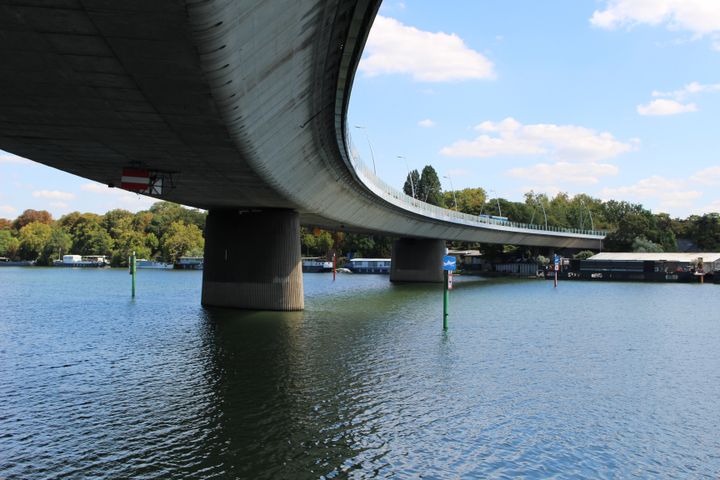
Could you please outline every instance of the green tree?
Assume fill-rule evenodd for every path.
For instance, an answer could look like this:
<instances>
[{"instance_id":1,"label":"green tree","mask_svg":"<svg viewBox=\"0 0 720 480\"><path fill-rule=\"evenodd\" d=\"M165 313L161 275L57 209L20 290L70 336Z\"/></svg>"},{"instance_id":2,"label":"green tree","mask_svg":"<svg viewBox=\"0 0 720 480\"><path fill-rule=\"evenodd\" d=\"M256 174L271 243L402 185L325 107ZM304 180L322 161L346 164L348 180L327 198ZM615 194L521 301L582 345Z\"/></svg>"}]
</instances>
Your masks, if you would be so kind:
<instances>
[{"instance_id":1,"label":"green tree","mask_svg":"<svg viewBox=\"0 0 720 480\"><path fill-rule=\"evenodd\" d=\"M594 251L588 250L583 250L573 255L573 259L585 260L595 255Z\"/></svg>"},{"instance_id":2,"label":"green tree","mask_svg":"<svg viewBox=\"0 0 720 480\"><path fill-rule=\"evenodd\" d=\"M130 212L123 209L116 209L109 211L102 216L101 225L110 235L114 240L124 231L128 229L133 229L132 222L135 216Z\"/></svg>"},{"instance_id":3,"label":"green tree","mask_svg":"<svg viewBox=\"0 0 720 480\"><path fill-rule=\"evenodd\" d=\"M611 225L618 226L623 219L629 215L643 215L650 214L650 212L646 210L639 204L633 204L623 201L610 200L602 204L603 218Z\"/></svg>"},{"instance_id":4,"label":"green tree","mask_svg":"<svg viewBox=\"0 0 720 480\"><path fill-rule=\"evenodd\" d=\"M621 218L616 229L607 235L603 243L606 250L611 251L631 251L635 238L641 236L647 238L647 234L651 229L651 217L643 213L628 213L625 217Z\"/></svg>"},{"instance_id":5,"label":"green tree","mask_svg":"<svg viewBox=\"0 0 720 480\"><path fill-rule=\"evenodd\" d=\"M301 230L301 239L302 251L304 251L306 256L312 256L316 255L317 243L317 237L312 233L308 233L303 227Z\"/></svg>"},{"instance_id":6,"label":"green tree","mask_svg":"<svg viewBox=\"0 0 720 480\"><path fill-rule=\"evenodd\" d=\"M486 193L484 189L480 188L467 188L454 192L450 191L444 192L443 197L444 205L454 205L455 200L457 200L457 210L461 212L473 215L478 215L483 213L486 197Z\"/></svg>"},{"instance_id":7,"label":"green tree","mask_svg":"<svg viewBox=\"0 0 720 480\"><path fill-rule=\"evenodd\" d=\"M182 221L176 221L169 226L161 241L164 256L166 261L175 262L182 256L200 256L203 254L204 242L202 231L194 224L187 225Z\"/></svg>"},{"instance_id":8,"label":"green tree","mask_svg":"<svg viewBox=\"0 0 720 480\"><path fill-rule=\"evenodd\" d=\"M327 231L322 231L320 235L317 237L317 241L316 245L320 255L327 255L334 246L334 241L332 235Z\"/></svg>"},{"instance_id":9,"label":"green tree","mask_svg":"<svg viewBox=\"0 0 720 480\"><path fill-rule=\"evenodd\" d=\"M152 250L147 244L145 236L141 232L129 231L124 234L115 240L115 247L112 253L111 262L112 266L123 267L128 265L128 259L134 251L137 258L142 259L152 258Z\"/></svg>"},{"instance_id":10,"label":"green tree","mask_svg":"<svg viewBox=\"0 0 720 480\"><path fill-rule=\"evenodd\" d=\"M154 233L157 238L161 239L172 224L179 221L187 225L195 225L201 231L205 229L206 212L196 209L186 208L178 204L167 202L157 202L150 207L149 212L152 216L146 231Z\"/></svg>"},{"instance_id":11,"label":"green tree","mask_svg":"<svg viewBox=\"0 0 720 480\"><path fill-rule=\"evenodd\" d=\"M82 214L75 212L62 217L58 223L69 232L73 242L71 249L73 254L84 255L107 255L111 254L113 247L113 239L102 225L102 217L98 215L86 213Z\"/></svg>"},{"instance_id":12,"label":"green tree","mask_svg":"<svg viewBox=\"0 0 720 480\"><path fill-rule=\"evenodd\" d=\"M656 253L663 252L662 246L655 243L648 239L642 235L635 237L632 244L632 252L651 253Z\"/></svg>"},{"instance_id":13,"label":"green tree","mask_svg":"<svg viewBox=\"0 0 720 480\"><path fill-rule=\"evenodd\" d=\"M375 242L372 236L359 234L347 234L345 238L344 247L348 257L351 253L353 257L367 257L372 255L376 247Z\"/></svg>"},{"instance_id":14,"label":"green tree","mask_svg":"<svg viewBox=\"0 0 720 480\"><path fill-rule=\"evenodd\" d=\"M67 254L71 248L72 244L72 240L70 236L63 228L58 225L52 226L50 237L43 250L41 257L41 262L48 265L52 263L52 260L61 258L61 255Z\"/></svg>"},{"instance_id":15,"label":"green tree","mask_svg":"<svg viewBox=\"0 0 720 480\"><path fill-rule=\"evenodd\" d=\"M689 222L688 232L700 250L705 251L720 251L720 214L716 213L711 213L700 216L696 216L690 217Z\"/></svg>"},{"instance_id":16,"label":"green tree","mask_svg":"<svg viewBox=\"0 0 720 480\"><path fill-rule=\"evenodd\" d=\"M418 191L420 180L420 175L418 171L414 168L407 176L403 188L404 193L414 198L418 198Z\"/></svg>"},{"instance_id":17,"label":"green tree","mask_svg":"<svg viewBox=\"0 0 720 480\"><path fill-rule=\"evenodd\" d=\"M0 256L9 258L14 260L18 257L20 246L20 241L12 234L10 230L0 230Z\"/></svg>"},{"instance_id":18,"label":"green tree","mask_svg":"<svg viewBox=\"0 0 720 480\"><path fill-rule=\"evenodd\" d=\"M432 166L429 165L424 167L420 176L416 190L417 198L433 205L443 206L443 199L441 185L438 175Z\"/></svg>"},{"instance_id":19,"label":"green tree","mask_svg":"<svg viewBox=\"0 0 720 480\"><path fill-rule=\"evenodd\" d=\"M52 228L47 224L37 221L28 224L22 227L19 232L20 252L20 259L36 261L40 258L50 240L52 233Z\"/></svg>"}]
</instances>

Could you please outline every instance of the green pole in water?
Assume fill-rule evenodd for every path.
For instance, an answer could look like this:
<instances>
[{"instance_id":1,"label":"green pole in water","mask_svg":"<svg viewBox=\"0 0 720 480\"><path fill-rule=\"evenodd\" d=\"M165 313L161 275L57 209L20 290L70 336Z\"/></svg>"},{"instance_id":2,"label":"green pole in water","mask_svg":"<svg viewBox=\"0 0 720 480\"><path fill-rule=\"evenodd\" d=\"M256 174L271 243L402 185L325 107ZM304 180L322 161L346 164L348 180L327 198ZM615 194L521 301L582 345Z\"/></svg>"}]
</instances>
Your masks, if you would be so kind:
<instances>
[{"instance_id":1,"label":"green pole in water","mask_svg":"<svg viewBox=\"0 0 720 480\"><path fill-rule=\"evenodd\" d=\"M130 258L130 272L132 279L132 285L131 294L132 298L135 298L136 284L136 254L133 250L131 257Z\"/></svg>"},{"instance_id":2,"label":"green pole in water","mask_svg":"<svg viewBox=\"0 0 720 480\"><path fill-rule=\"evenodd\" d=\"M448 307L449 297L448 282L449 272L446 270L444 270L444 288L443 311L443 330L448 330Z\"/></svg>"}]
</instances>

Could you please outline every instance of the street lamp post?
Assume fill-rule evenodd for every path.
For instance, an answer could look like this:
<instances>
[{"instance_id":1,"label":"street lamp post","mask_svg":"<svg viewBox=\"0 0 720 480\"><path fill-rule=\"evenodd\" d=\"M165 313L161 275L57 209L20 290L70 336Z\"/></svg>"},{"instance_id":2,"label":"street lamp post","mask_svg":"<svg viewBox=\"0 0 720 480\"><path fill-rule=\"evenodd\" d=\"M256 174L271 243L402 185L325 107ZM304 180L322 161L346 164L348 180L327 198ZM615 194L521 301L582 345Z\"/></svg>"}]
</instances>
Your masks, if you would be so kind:
<instances>
[{"instance_id":1,"label":"street lamp post","mask_svg":"<svg viewBox=\"0 0 720 480\"><path fill-rule=\"evenodd\" d=\"M540 206L543 212L545 223L545 230L549 229L548 228L548 224L546 212L544 208L544 205L540 201L538 196L536 196L535 199L536 201Z\"/></svg>"},{"instance_id":2,"label":"street lamp post","mask_svg":"<svg viewBox=\"0 0 720 480\"><path fill-rule=\"evenodd\" d=\"M580 201L584 208L585 207L587 209L591 225L591 230L594 231L594 225L591 211L589 207L587 206L582 198L580 198ZM584 227L584 224L583 224L581 228Z\"/></svg>"},{"instance_id":3,"label":"street lamp post","mask_svg":"<svg viewBox=\"0 0 720 480\"><path fill-rule=\"evenodd\" d=\"M492 190L488 190L488 193L494 193L496 198L496 202L498 210L498 216L502 218L502 214L498 196L496 191L491 189ZM482 209L481 212L482 214Z\"/></svg>"},{"instance_id":4,"label":"street lamp post","mask_svg":"<svg viewBox=\"0 0 720 480\"><path fill-rule=\"evenodd\" d=\"M374 154L367 130L367 128L363 126L357 125L355 125L355 128L363 130L365 133L366 138L370 151L373 164L373 170L375 175L377 175Z\"/></svg>"},{"instance_id":5,"label":"street lamp post","mask_svg":"<svg viewBox=\"0 0 720 480\"><path fill-rule=\"evenodd\" d=\"M452 180L450 176L445 176L442 178L446 178L449 180L453 194L454 206L455 211L459 211L458 210L456 195L455 190L453 185Z\"/></svg>"},{"instance_id":6,"label":"street lamp post","mask_svg":"<svg viewBox=\"0 0 720 480\"><path fill-rule=\"evenodd\" d=\"M414 182L411 172L410 172L406 157L402 156L403 155L398 155L397 158L401 158L405 161L406 167L408 173L408 177L410 181L411 185L411 190L413 199L417 198L416 197Z\"/></svg>"}]
</instances>

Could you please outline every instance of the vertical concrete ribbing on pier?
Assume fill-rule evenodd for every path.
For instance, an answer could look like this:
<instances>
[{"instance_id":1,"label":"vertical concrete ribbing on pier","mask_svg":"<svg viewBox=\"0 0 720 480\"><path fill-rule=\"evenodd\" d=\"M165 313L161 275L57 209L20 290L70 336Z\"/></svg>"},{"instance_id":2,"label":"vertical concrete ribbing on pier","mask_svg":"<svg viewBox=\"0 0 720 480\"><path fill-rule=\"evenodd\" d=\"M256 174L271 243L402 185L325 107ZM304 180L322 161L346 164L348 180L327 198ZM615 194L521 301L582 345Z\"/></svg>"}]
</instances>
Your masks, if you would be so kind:
<instances>
[{"instance_id":1,"label":"vertical concrete ribbing on pier","mask_svg":"<svg viewBox=\"0 0 720 480\"><path fill-rule=\"evenodd\" d=\"M283 311L300 310L304 309L304 296L302 279L299 218L297 212L286 210L253 210L249 211L222 209L213 209L208 213L206 228L205 261L203 277L202 305L259 310L278 310Z\"/></svg>"},{"instance_id":2,"label":"vertical concrete ribbing on pier","mask_svg":"<svg viewBox=\"0 0 720 480\"><path fill-rule=\"evenodd\" d=\"M446 251L445 242L441 240L429 239L400 238L393 245L390 282L414 282L441 283L443 279L442 261Z\"/></svg>"}]
</instances>

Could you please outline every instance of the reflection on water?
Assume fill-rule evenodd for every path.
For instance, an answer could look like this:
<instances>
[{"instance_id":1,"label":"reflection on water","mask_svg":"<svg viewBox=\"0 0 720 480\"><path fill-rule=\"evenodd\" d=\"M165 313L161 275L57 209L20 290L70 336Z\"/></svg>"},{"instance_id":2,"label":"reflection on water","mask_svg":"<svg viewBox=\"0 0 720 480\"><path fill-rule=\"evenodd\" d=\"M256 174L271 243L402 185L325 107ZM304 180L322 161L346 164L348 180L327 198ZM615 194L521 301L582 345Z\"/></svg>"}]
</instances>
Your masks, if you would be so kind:
<instances>
[{"instance_id":1,"label":"reflection on water","mask_svg":"<svg viewBox=\"0 0 720 480\"><path fill-rule=\"evenodd\" d=\"M625 477L715 477L720 470L717 399L720 395L720 316L710 308L698 310L695 305L713 305L717 286L565 283L555 290L544 281L495 281L460 279L451 295L449 332L441 332L442 293L438 286L390 286L386 276L340 276L334 284L326 274L306 275L306 311L289 313L242 312L199 307L200 272L141 272L136 301L130 301L126 272L7 268L0 270L0 293L5 303L0 326L0 478L104 477L109 478L344 478Z\"/></svg>"}]
</instances>

